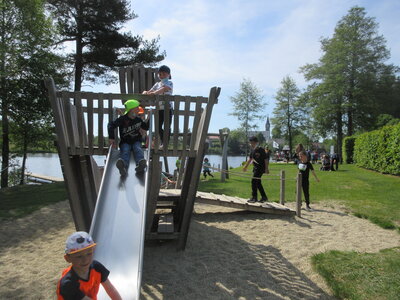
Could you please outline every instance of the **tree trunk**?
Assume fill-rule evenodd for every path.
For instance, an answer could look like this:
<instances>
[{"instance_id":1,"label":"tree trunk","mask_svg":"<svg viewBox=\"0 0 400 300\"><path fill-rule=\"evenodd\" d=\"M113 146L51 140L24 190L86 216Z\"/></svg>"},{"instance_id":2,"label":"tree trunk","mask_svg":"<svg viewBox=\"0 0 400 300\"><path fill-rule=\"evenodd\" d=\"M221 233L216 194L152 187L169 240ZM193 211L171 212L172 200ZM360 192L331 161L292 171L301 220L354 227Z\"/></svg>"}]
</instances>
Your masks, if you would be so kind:
<instances>
[{"instance_id":1,"label":"tree trunk","mask_svg":"<svg viewBox=\"0 0 400 300\"><path fill-rule=\"evenodd\" d=\"M24 131L23 149L23 157L21 170L20 183L18 184L23 185L25 182L25 171L26 165L27 153L28 143L27 130ZM28 128L28 122L26 122L25 127L26 128Z\"/></svg>"},{"instance_id":2,"label":"tree trunk","mask_svg":"<svg viewBox=\"0 0 400 300\"><path fill-rule=\"evenodd\" d=\"M337 121L336 119L337 125L337 149L336 153L338 154L340 162L341 163L343 162L342 155L342 151L343 133L343 127L342 114L339 110L337 113Z\"/></svg>"},{"instance_id":3,"label":"tree trunk","mask_svg":"<svg viewBox=\"0 0 400 300\"><path fill-rule=\"evenodd\" d=\"M8 177L9 155L9 128L8 113L9 115L8 101L6 91L6 83L5 72L6 70L5 53L3 50L1 53L1 67L0 90L0 96L2 116L2 153L1 176L1 181L0 185L2 189L8 187ZM2 45L4 44L5 36L5 18L2 14L1 25L1 31L0 36Z\"/></svg>"},{"instance_id":4,"label":"tree trunk","mask_svg":"<svg viewBox=\"0 0 400 300\"><path fill-rule=\"evenodd\" d=\"M82 14L81 9L79 6L77 9L77 14L78 14L76 18L77 22L77 28L76 47L75 68L75 85L74 90L77 91L81 91L82 80L83 68L83 56L82 25L81 27L82 19Z\"/></svg>"},{"instance_id":5,"label":"tree trunk","mask_svg":"<svg viewBox=\"0 0 400 300\"><path fill-rule=\"evenodd\" d=\"M1 188L5 188L8 187L8 179L9 169L8 171L9 163L9 132L8 109L8 103L6 98L3 92L2 99L2 144L2 154L1 177Z\"/></svg>"}]
</instances>

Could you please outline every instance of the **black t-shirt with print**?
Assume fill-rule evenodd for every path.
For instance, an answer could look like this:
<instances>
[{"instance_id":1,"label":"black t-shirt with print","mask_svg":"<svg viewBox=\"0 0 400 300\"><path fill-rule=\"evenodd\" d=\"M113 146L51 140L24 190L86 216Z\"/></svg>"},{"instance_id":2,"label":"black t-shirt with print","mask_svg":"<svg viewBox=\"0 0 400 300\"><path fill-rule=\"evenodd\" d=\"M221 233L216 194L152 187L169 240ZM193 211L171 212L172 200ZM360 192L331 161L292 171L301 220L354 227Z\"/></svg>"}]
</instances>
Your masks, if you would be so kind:
<instances>
[{"instance_id":1,"label":"black t-shirt with print","mask_svg":"<svg viewBox=\"0 0 400 300\"><path fill-rule=\"evenodd\" d=\"M252 150L250 154L250 158L253 159L253 164L254 168L253 171L258 171L264 173L265 171L265 160L267 157L265 150L261 147L256 147L256 148Z\"/></svg>"}]
</instances>

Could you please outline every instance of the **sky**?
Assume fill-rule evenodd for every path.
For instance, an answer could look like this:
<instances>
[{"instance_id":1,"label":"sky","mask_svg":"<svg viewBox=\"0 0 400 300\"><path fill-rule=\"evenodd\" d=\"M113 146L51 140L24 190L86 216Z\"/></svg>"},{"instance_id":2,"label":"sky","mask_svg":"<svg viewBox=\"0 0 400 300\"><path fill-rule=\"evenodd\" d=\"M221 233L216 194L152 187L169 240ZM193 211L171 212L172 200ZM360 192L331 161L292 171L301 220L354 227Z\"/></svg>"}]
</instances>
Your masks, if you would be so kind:
<instances>
[{"instance_id":1,"label":"sky","mask_svg":"<svg viewBox=\"0 0 400 300\"><path fill-rule=\"evenodd\" d=\"M233 129L239 128L238 120L228 114L234 112L230 98L240 91L240 84L244 78L251 80L261 91L267 104L263 114L272 117L275 103L274 97L281 85L282 79L286 76L292 77L300 89L306 88L307 83L299 71L300 66L311 63L317 63L322 54L320 50L320 39L332 37L337 23L354 6L365 7L368 17L374 17L379 26L378 32L385 37L387 47L391 53L391 57L387 62L400 66L400 0L211 0L173 0L169 1L151 0L132 0L131 8L138 17L127 23L125 29L146 39L159 38L160 51L166 51L166 59L160 63L170 66L175 95L208 96L210 89L215 86L221 87L219 102L214 108L210 125L209 132L216 132L220 129L226 127ZM92 88L98 92L119 92L118 84L106 87L98 85ZM265 120L259 122L259 129L264 128Z\"/></svg>"}]
</instances>

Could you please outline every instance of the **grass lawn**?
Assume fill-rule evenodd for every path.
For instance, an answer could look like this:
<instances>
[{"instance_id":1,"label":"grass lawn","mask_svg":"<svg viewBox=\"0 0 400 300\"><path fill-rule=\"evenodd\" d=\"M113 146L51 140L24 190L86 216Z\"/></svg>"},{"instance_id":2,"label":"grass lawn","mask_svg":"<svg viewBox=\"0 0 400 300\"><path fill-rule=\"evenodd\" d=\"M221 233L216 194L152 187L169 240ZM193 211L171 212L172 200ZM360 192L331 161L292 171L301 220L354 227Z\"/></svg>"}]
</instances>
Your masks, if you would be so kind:
<instances>
[{"instance_id":1,"label":"grass lawn","mask_svg":"<svg viewBox=\"0 0 400 300\"><path fill-rule=\"evenodd\" d=\"M334 292L335 296L341 299L367 300L384 299L400 299L400 248L384 249L378 253L364 253L331 251L313 256L312 261L313 266L326 280Z\"/></svg>"},{"instance_id":2,"label":"grass lawn","mask_svg":"<svg viewBox=\"0 0 400 300\"><path fill-rule=\"evenodd\" d=\"M310 173L310 204L325 201L334 201L342 203L355 215L361 217L366 218L384 228L391 229L400 227L400 177L380 174L375 172L359 168L353 165L348 165L344 164L339 166L339 170L334 172L319 171L319 165L314 165L320 182L316 182ZM201 181L198 190L247 198L251 197L251 186L250 179L231 174L230 178L224 183L220 183L220 173L214 173L215 177L205 181ZM289 164L274 163L270 165L270 174L274 175L278 175L281 170L285 170L287 180L286 183L286 201L295 201L295 181L297 170L295 165ZM279 194L280 184L277 176L264 175L263 178L269 178L275 180L263 180L263 185L270 200L271 201L279 202ZM231 170L250 176L252 173L250 169L245 173L241 172L241 168L236 168Z\"/></svg>"},{"instance_id":3,"label":"grass lawn","mask_svg":"<svg viewBox=\"0 0 400 300\"><path fill-rule=\"evenodd\" d=\"M20 185L10 188L0 189L0 220L3 219L17 218L25 216L42 207L67 199L67 193L65 187L64 182L58 182L60 183L55 183L39 185Z\"/></svg>"}]
</instances>

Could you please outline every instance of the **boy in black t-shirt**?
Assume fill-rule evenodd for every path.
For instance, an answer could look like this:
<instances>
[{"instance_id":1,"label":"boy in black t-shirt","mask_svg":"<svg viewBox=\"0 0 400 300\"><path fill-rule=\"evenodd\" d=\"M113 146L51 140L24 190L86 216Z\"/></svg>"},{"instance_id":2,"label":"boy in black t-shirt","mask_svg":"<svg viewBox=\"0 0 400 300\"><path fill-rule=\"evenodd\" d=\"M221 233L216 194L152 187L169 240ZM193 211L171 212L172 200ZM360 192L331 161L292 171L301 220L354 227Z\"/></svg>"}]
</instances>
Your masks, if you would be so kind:
<instances>
[{"instance_id":1,"label":"boy in black t-shirt","mask_svg":"<svg viewBox=\"0 0 400 300\"><path fill-rule=\"evenodd\" d=\"M143 121L138 115L139 111L139 101L132 99L125 102L125 111L123 115L108 124L108 132L110 145L117 146L115 143L114 129L119 127L120 139L120 157L117 162L116 165L119 170L122 177L126 177L131 151L133 153L136 164L136 173L140 174L143 173L147 165L142 147L142 134L141 130L147 131L149 127L147 122Z\"/></svg>"},{"instance_id":2,"label":"boy in black t-shirt","mask_svg":"<svg viewBox=\"0 0 400 300\"><path fill-rule=\"evenodd\" d=\"M248 202L251 203L257 202L257 190L260 190L261 198L259 202L264 202L268 200L268 199L261 182L261 177L264 173L269 174L267 156L264 148L258 146L258 141L257 137L253 136L249 140L252 150L250 154L249 160L248 160L243 168L243 171L247 171L247 168L252 161L253 165L253 168L252 189L252 198L249 199Z\"/></svg>"},{"instance_id":3,"label":"boy in black t-shirt","mask_svg":"<svg viewBox=\"0 0 400 300\"><path fill-rule=\"evenodd\" d=\"M299 154L300 163L298 165L299 170L302 176L302 187L305 199L306 204L306 208L307 210L311 210L309 197L309 173L311 169L311 171L317 182L319 182L319 180L315 172L311 163L309 162L307 154L305 151L301 151Z\"/></svg>"},{"instance_id":4,"label":"boy in black t-shirt","mask_svg":"<svg viewBox=\"0 0 400 300\"><path fill-rule=\"evenodd\" d=\"M62 276L57 285L57 300L75 300L80 299L85 300L89 299L96 300L100 285L101 284L110 298L113 300L121 300L122 298L114 286L108 278L110 272L99 262L93 259L93 254L96 244L88 233L82 231L80 232L76 232L69 236L66 242L65 254L64 259L72 265L62 272Z\"/></svg>"}]
</instances>

